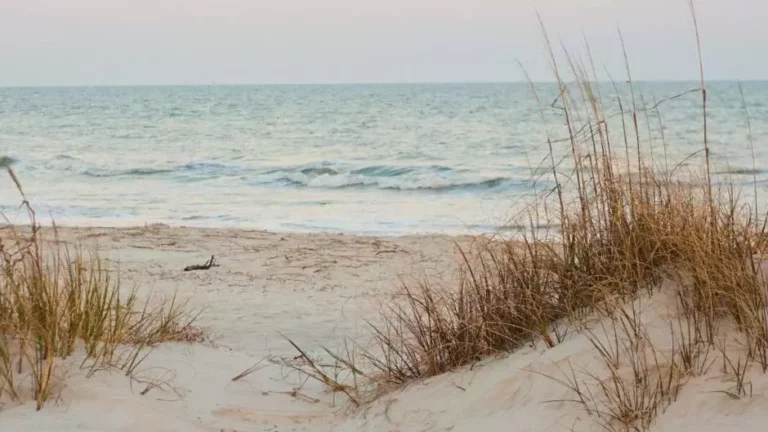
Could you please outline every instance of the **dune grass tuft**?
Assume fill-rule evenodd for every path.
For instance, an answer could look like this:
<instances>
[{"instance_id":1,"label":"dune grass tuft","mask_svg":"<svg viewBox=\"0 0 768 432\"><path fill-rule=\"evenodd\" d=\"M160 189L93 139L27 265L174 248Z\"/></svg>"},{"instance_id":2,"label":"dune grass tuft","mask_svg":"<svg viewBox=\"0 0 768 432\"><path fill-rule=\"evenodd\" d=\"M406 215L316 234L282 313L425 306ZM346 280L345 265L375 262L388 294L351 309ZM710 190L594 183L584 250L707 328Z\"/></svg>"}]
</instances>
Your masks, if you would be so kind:
<instances>
[{"instance_id":1,"label":"dune grass tuft","mask_svg":"<svg viewBox=\"0 0 768 432\"><path fill-rule=\"evenodd\" d=\"M767 246L766 217L760 213L756 187L754 203L742 199L738 187L729 178L714 180L706 122L707 99L703 73L700 87L645 105L645 97L637 92L627 66L627 84L599 83L590 53L584 60L564 51L565 61L560 63L546 36L559 95L551 107L560 112L561 126L548 126L536 85L530 83L546 127L552 187L539 193L535 204L520 215L525 227L513 239L494 236L479 239L469 250L460 250L464 262L456 286L439 286L428 281L405 285L400 294L383 306L379 319L370 323L374 347L360 348L359 362L380 385L399 385L451 371L489 356L509 352L529 343L552 347L567 339L569 331L583 331L605 365L605 373L571 370L562 378L552 377L573 391L575 401L606 430L647 430L657 415L673 402L689 377L706 374L718 357L736 384L724 393L736 398L749 395L748 372L752 364L768 370L768 300L761 265ZM701 96L703 121L700 165L682 169L682 162L691 163L699 154L690 155L683 161L669 161L660 108L666 102L697 93ZM673 293L675 312L663 348L650 336L641 310L630 305L663 291ZM721 344L724 334L740 336L741 346L737 353ZM663 151L654 153L650 125L657 124ZM586 319L597 316L605 333L599 338ZM541 231L540 226L556 226L557 230ZM550 135L550 131L563 131L564 137ZM560 153L569 155L563 164Z\"/></svg>"},{"instance_id":2,"label":"dune grass tuft","mask_svg":"<svg viewBox=\"0 0 768 432\"><path fill-rule=\"evenodd\" d=\"M131 377L155 345L165 341L196 340L202 336L192 325L195 318L175 296L157 305L139 301L135 291L124 291L105 261L94 254L84 254L81 248L71 249L56 240L46 242L36 221L35 212L26 197L17 177L10 167L5 168L21 195L22 205L31 220L30 227L4 226L0 240L0 398L22 403L23 388L29 381L38 411L56 392L57 366L61 359L71 357L80 346L84 352L81 365L90 375L102 369L119 369Z\"/></svg>"}]
</instances>

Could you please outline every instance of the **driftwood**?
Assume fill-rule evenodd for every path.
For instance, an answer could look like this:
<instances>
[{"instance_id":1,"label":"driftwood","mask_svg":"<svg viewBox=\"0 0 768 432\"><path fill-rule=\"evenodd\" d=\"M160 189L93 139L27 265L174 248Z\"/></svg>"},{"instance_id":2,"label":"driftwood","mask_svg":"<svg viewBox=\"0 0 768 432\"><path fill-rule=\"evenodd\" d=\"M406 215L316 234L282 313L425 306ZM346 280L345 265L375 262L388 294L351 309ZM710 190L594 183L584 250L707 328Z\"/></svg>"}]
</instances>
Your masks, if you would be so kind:
<instances>
[{"instance_id":1,"label":"driftwood","mask_svg":"<svg viewBox=\"0 0 768 432\"><path fill-rule=\"evenodd\" d=\"M205 264L188 266L184 268L184 271L207 270L208 270L213 267L218 267L219 265L215 263L215 257L212 255L210 259Z\"/></svg>"}]
</instances>

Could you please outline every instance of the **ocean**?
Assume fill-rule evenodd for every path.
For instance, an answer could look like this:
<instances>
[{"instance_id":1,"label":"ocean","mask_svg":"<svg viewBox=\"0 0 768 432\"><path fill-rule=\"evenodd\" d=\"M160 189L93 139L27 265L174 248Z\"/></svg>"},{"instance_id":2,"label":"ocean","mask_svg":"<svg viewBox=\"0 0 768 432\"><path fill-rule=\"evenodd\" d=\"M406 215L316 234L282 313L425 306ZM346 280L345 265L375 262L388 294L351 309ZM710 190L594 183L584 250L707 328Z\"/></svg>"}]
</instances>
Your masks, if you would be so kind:
<instances>
[{"instance_id":1,"label":"ocean","mask_svg":"<svg viewBox=\"0 0 768 432\"><path fill-rule=\"evenodd\" d=\"M210 227L234 227L287 231L390 235L489 232L509 225L511 216L535 194L553 187L546 166L548 131L559 157L569 155L562 112L557 106L558 88L552 84L536 84L543 107L545 123L529 84L504 84L440 84L22 88L0 88L0 156L7 155L42 223L54 219L59 225L133 226L154 223ZM708 132L717 173L730 175L747 185L756 175L761 192L768 188L768 82L743 82L746 105L752 129L750 138L737 82L708 83ZM691 164L702 148L701 94L691 93L662 103L660 124L655 111L640 119L640 133L649 152L666 153L670 166ZM635 106L647 106L695 87L696 83L635 83ZM19 195L8 178L0 178L0 210L13 222L24 221ZM631 95L625 82L620 89L623 105L619 107L613 87L601 84L602 98L614 124L621 121L621 110L631 111ZM613 127L614 139L624 140L619 127ZM754 143L756 171L753 167L750 142Z\"/></svg>"}]
</instances>

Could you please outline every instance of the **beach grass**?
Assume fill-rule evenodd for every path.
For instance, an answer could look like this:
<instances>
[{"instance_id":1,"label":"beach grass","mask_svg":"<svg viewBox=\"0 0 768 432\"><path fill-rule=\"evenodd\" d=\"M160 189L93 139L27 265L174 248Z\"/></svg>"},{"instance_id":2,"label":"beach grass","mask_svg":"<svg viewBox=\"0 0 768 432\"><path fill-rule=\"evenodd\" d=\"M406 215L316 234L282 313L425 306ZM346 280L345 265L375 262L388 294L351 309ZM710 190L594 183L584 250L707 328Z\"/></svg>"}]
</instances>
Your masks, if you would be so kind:
<instances>
[{"instance_id":1,"label":"beach grass","mask_svg":"<svg viewBox=\"0 0 768 432\"><path fill-rule=\"evenodd\" d=\"M0 244L0 398L21 402L29 381L38 411L54 395L58 387L57 365L60 360L73 356L80 350L81 367L90 376L103 369L121 370L128 376L132 376L156 344L166 341L198 340L201 333L191 325L196 317L176 296L154 303L140 301L135 290L123 290L119 279L113 276L107 260L102 259L94 252L86 254L80 246L70 247L56 239L44 239L32 207L24 194L21 183L11 168L5 167L21 196L22 206L29 215L30 225L23 227L6 224Z\"/></svg>"},{"instance_id":2,"label":"beach grass","mask_svg":"<svg viewBox=\"0 0 768 432\"><path fill-rule=\"evenodd\" d=\"M548 133L549 169L555 187L539 193L535 203L518 216L525 226L515 237L481 236L470 248L460 250L463 266L457 285L443 286L430 281L403 285L401 293L382 306L379 319L370 322L372 346L360 347L357 362L365 365L379 388L401 385L461 368L490 356L508 353L526 345L553 347L567 339L570 332L583 332L604 364L607 374L573 369L554 379L573 391L574 400L606 430L647 430L657 415L670 405L689 378L706 374L717 359L736 385L723 392L736 399L749 395L748 372L756 364L764 373L768 367L768 299L761 265L768 238L756 186L754 201L742 198L740 187L729 178L714 181L707 126L707 96L695 12L690 4L699 55L700 85L649 106L633 84L626 50L626 83L610 82L610 93L600 83L589 48L585 42L586 57L576 57L565 49L559 57L545 30L544 35L560 96L547 108L530 84L545 122L545 109L559 110L563 124L545 126ZM701 155L699 165L668 160L659 106L686 94L701 95L701 150L685 159L687 163ZM671 292L676 313L669 321L665 349L653 341L638 301ZM648 142L652 123L658 124L663 150L654 152L653 142ZM572 171L562 172L560 154L567 153ZM602 336L587 323L596 316L602 324ZM605 99L618 106L619 113L609 112ZM737 338L737 349L722 341ZM557 230L541 231L541 225L557 226ZM744 116L749 127L747 105Z\"/></svg>"}]
</instances>

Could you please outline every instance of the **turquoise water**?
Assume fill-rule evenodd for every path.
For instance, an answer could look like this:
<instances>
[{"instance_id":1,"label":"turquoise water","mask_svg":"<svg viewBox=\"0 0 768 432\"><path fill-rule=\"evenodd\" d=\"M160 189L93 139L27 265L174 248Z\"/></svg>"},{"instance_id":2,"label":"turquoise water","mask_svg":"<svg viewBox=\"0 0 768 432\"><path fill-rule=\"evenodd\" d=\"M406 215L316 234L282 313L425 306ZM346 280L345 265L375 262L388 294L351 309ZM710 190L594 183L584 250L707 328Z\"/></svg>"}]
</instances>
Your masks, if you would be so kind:
<instances>
[{"instance_id":1,"label":"turquoise water","mask_svg":"<svg viewBox=\"0 0 768 432\"><path fill-rule=\"evenodd\" d=\"M539 167L547 154L546 131L555 139L564 137L562 110L548 106L559 94L555 85L537 84L547 121L546 130L530 87L524 84L136 87L58 88L0 88L0 155L9 155L27 193L40 215L52 215L59 224L119 226L159 222L193 226L230 226L287 231L330 231L392 235L413 233L489 231L508 223L509 215L534 193L552 186L546 170ZM712 151L719 173L731 172L746 183L752 181L752 161L745 118L736 83L709 83L709 129ZM660 106L669 160L679 162L701 148L701 103L699 94L688 94ZM745 96L752 125L760 190L768 188L768 82L744 82ZM693 83L641 83L637 85L636 105L649 104L697 86ZM0 208L11 220L20 220L18 195L7 178L0 179ZM659 125L654 113L647 122L641 117L640 134L658 155L663 149ZM603 98L610 114L614 140L623 139L619 127L621 118L613 87L603 86ZM626 84L621 89L625 110L632 102ZM567 142L556 142L558 156L569 154Z\"/></svg>"}]
</instances>

